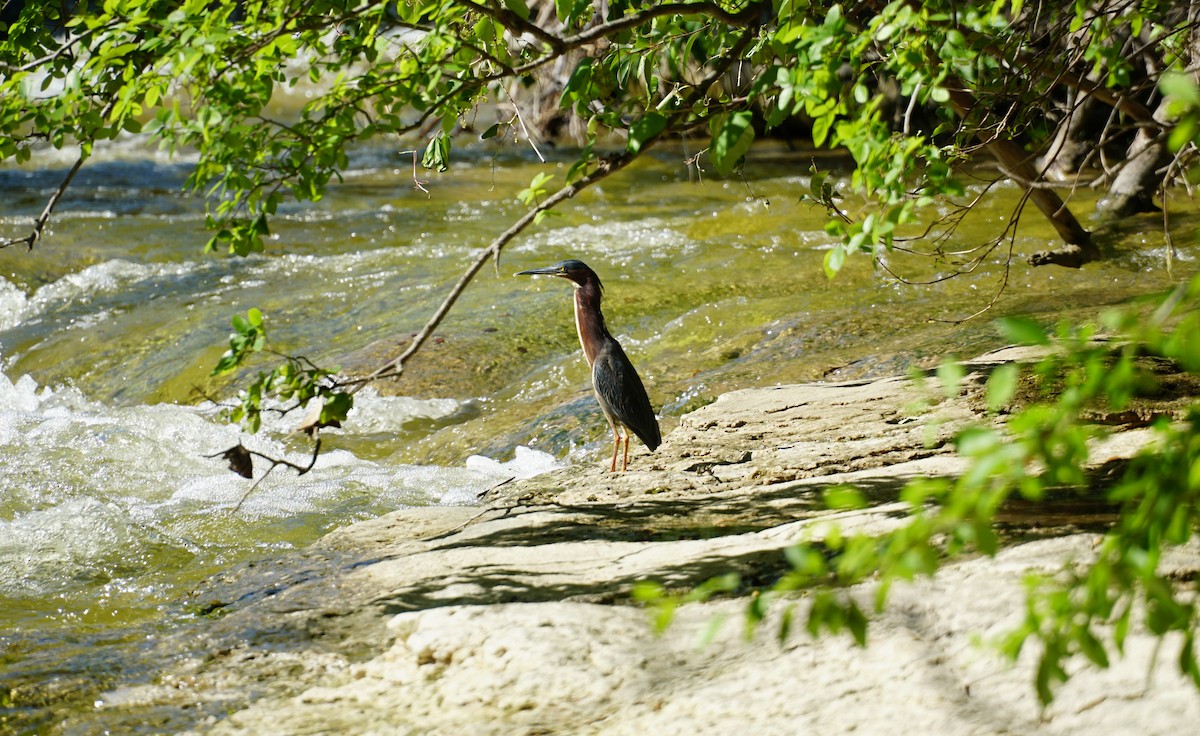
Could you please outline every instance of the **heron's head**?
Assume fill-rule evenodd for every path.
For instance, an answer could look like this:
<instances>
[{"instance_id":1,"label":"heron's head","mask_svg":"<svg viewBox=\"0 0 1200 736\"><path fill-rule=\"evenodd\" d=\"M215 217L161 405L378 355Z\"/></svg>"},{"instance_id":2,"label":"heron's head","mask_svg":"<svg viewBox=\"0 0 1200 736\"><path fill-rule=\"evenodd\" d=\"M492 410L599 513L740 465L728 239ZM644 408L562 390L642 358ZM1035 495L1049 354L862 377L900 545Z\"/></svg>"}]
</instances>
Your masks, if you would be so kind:
<instances>
[{"instance_id":1,"label":"heron's head","mask_svg":"<svg viewBox=\"0 0 1200 736\"><path fill-rule=\"evenodd\" d=\"M581 261L574 259L568 259L557 263L552 266L519 272L515 275L550 275L565 278L571 281L577 286L581 287L589 283L593 283L598 287L602 287L600 279L592 269Z\"/></svg>"}]
</instances>

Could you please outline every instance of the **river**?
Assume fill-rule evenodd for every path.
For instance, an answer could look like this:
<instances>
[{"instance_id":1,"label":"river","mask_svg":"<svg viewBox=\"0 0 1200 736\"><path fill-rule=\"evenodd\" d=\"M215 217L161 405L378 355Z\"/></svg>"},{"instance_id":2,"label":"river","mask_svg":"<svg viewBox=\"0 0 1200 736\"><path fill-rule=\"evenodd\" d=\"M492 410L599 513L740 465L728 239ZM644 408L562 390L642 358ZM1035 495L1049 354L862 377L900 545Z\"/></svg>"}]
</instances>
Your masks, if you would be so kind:
<instances>
[{"instance_id":1,"label":"river","mask_svg":"<svg viewBox=\"0 0 1200 736\"><path fill-rule=\"evenodd\" d=\"M207 375L225 347L230 317L255 305L265 312L272 348L359 372L369 371L420 328L477 252L524 211L514 195L541 170L564 176L569 159L542 164L523 151L466 150L446 174L422 173L428 193L414 186L410 160L391 149L358 150L344 179L321 202L288 205L273 222L265 253L245 258L205 255L202 204L180 190L189 162L164 159L132 139L82 169L36 248L0 250L0 733L87 733L92 704L114 687L154 676L148 642L197 620L188 592L219 569L303 547L334 528L408 505L467 504L492 484L568 463L601 462L610 443L571 326L570 288L560 280L512 278L514 272L574 257L588 262L605 281L607 322L638 366L667 433L681 415L731 388L875 376L931 366L946 355L971 356L1002 342L990 318L1006 314L1089 318L1105 307L1159 292L1196 272L1195 207L1173 214L1178 250L1169 267L1158 216L1131 218L1105 239L1113 257L1078 271L1027 267L1022 257L1051 243L1052 231L1034 211L1023 218L1007 269L1005 245L970 274L938 282L951 265L896 253L887 266L926 284L902 284L864 257L852 257L838 279L826 280L820 264L830 244L822 210L800 201L811 157L767 147L755 151L742 178L717 179L688 170L682 153L664 150L582 194L507 247L498 267L482 271L402 381L363 390L345 427L326 432L326 448L310 474L278 468L237 508L253 482L233 475L215 455L240 441L265 454L307 464L309 440L293 432L298 416L271 417L253 438L222 420L220 406L237 388ZM0 237L22 237L65 171L69 157L41 168L0 168ZM991 239L1010 216L1018 190L1001 187L996 202L980 207L949 244L963 248ZM1071 205L1090 213L1092 194L1076 193ZM989 303L1007 281L990 313L962 322ZM75 726L57 727L66 712Z\"/></svg>"}]
</instances>

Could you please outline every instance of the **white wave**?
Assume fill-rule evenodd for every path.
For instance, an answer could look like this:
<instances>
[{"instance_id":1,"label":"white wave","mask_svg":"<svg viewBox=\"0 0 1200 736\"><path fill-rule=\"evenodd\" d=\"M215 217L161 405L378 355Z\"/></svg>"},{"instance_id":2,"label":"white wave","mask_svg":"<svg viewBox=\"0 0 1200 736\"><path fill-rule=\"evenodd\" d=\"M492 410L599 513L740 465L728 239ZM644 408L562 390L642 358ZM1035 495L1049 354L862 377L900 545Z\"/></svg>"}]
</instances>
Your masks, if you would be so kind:
<instances>
[{"instance_id":1,"label":"white wave","mask_svg":"<svg viewBox=\"0 0 1200 736\"><path fill-rule=\"evenodd\" d=\"M147 279L169 275L183 275L195 268L195 263L189 262L166 264L144 264L118 259L114 259L87 267L78 272L65 275L59 279L40 288L35 292L34 301L48 302L67 301L83 296L116 292L130 285Z\"/></svg>"},{"instance_id":2,"label":"white wave","mask_svg":"<svg viewBox=\"0 0 1200 736\"><path fill-rule=\"evenodd\" d=\"M102 502L93 498L84 497L69 500L57 505L24 514L10 521L0 521L0 596L44 596L82 585L93 585L106 582L112 578L142 571L153 565L163 543L156 534L137 523L116 504Z\"/></svg>"},{"instance_id":3,"label":"white wave","mask_svg":"<svg viewBox=\"0 0 1200 736\"><path fill-rule=\"evenodd\" d=\"M162 148L151 134L122 131L114 140L97 142L88 157L89 164L111 161L145 162L150 161L162 164L195 163L199 160L199 153L192 149L178 149L174 152ZM70 168L81 156L80 144L68 142L58 149L46 143L35 148L33 159L38 169ZM35 164L29 163L24 166L32 168Z\"/></svg>"},{"instance_id":4,"label":"white wave","mask_svg":"<svg viewBox=\"0 0 1200 736\"><path fill-rule=\"evenodd\" d=\"M485 456L473 455L466 459L466 468L493 477L498 480L516 479L516 480L529 478L566 466L551 454L524 446L515 447L514 459L506 462L501 462Z\"/></svg>"},{"instance_id":5,"label":"white wave","mask_svg":"<svg viewBox=\"0 0 1200 736\"><path fill-rule=\"evenodd\" d=\"M564 244L572 244L578 257L602 256L622 262L644 258L648 251L655 257L669 257L692 252L698 248L697 243L672 226L670 222L661 218L647 217L624 223L604 222L558 228L533 234L510 250L519 253L544 253L553 248L560 248Z\"/></svg>"},{"instance_id":6,"label":"white wave","mask_svg":"<svg viewBox=\"0 0 1200 736\"><path fill-rule=\"evenodd\" d=\"M43 388L27 375L13 381L0 373L0 595L42 595L56 591L79 590L114 580L136 581L167 564L188 564L195 554L208 561L242 547L281 549L311 540L333 526L375 516L406 505L470 504L488 487L512 477L524 477L556 466L551 456L521 447L508 463L475 456L460 467L404 465L366 460L340 448L323 452L306 474L281 465L270 470L272 457L306 468L312 460L306 443L289 434L262 431L251 437L214 418L215 408L163 404L114 407L90 400L75 388ZM459 402L407 400L366 395L360 406L357 431L391 432L413 416L445 416L461 409ZM255 452L252 479L232 473L220 453L239 444Z\"/></svg>"},{"instance_id":7,"label":"white wave","mask_svg":"<svg viewBox=\"0 0 1200 736\"><path fill-rule=\"evenodd\" d=\"M0 278L0 331L9 329L19 324L27 308L28 298L20 288L5 279Z\"/></svg>"},{"instance_id":8,"label":"white wave","mask_svg":"<svg viewBox=\"0 0 1200 736\"><path fill-rule=\"evenodd\" d=\"M120 293L139 283L164 277L175 278L185 276L201 265L189 261L167 264L142 264L117 258L87 267L77 272L67 274L52 282L39 287L31 296L25 296L20 290L0 279L0 330L9 329L29 320L78 301L86 300L96 296Z\"/></svg>"},{"instance_id":9,"label":"white wave","mask_svg":"<svg viewBox=\"0 0 1200 736\"><path fill-rule=\"evenodd\" d=\"M402 431L405 425L415 419L441 420L451 417L464 408L464 402L447 398L419 399L400 396L381 396L370 386L355 395L355 404L348 417L347 430L360 434Z\"/></svg>"}]
</instances>

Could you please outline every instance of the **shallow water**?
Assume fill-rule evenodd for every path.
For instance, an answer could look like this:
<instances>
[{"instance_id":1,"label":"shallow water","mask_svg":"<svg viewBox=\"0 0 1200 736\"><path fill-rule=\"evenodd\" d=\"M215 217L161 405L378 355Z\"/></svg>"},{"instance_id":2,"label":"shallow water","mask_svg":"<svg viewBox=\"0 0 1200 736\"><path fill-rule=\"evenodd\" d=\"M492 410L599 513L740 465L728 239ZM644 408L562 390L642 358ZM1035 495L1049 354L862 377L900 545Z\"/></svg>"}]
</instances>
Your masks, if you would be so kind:
<instances>
[{"instance_id":1,"label":"shallow water","mask_svg":"<svg viewBox=\"0 0 1200 736\"><path fill-rule=\"evenodd\" d=\"M289 206L274 220L266 253L242 259L205 255L200 203L178 192L188 163L159 160L131 143L114 160L93 162L79 176L46 238L32 251L0 250L0 725L42 730L64 709L86 713L97 693L150 671L138 655L147 640L190 621L187 592L213 572L243 561L302 547L335 527L409 505L467 503L490 484L566 462L597 462L609 443L571 327L570 289L561 280L512 278L511 273L573 256L589 262L606 282L605 315L640 370L668 431L679 416L732 388L891 374L933 364L947 354L971 355L1001 344L989 318L960 321L985 306L1008 280L989 315L1094 316L1098 309L1164 290L1195 271L1194 211L1174 213L1178 253L1169 272L1155 217L1132 218L1104 240L1114 257L1079 271L1028 268L1022 258L1050 242L1052 231L1033 212L1024 218L1007 270L1003 249L972 274L936 283L903 285L865 258L852 258L837 280L826 280L820 266L829 244L823 212L799 201L810 159L765 149L749 162L747 180L696 180L669 150L590 190L507 247L498 272L485 268L402 381L361 392L347 426L330 432L315 468L303 477L279 467L234 511L253 483L230 473L215 455L236 443L305 466L310 448L290 417L273 418L253 438L224 423L208 398L226 399L237 386L207 377L225 346L230 316L255 305L265 311L273 348L362 371L421 326L477 252L524 211L513 195L545 167L563 175L567 165L476 151L417 191L408 161L382 149L357 153L353 172L320 203ZM22 236L63 172L0 169L1 237ZM996 204L978 210L951 241L962 248L988 240L1009 216L1017 191L1009 188ZM922 282L947 272L949 265L896 253L886 265ZM1087 213L1091 196L1079 194L1072 204Z\"/></svg>"}]
</instances>

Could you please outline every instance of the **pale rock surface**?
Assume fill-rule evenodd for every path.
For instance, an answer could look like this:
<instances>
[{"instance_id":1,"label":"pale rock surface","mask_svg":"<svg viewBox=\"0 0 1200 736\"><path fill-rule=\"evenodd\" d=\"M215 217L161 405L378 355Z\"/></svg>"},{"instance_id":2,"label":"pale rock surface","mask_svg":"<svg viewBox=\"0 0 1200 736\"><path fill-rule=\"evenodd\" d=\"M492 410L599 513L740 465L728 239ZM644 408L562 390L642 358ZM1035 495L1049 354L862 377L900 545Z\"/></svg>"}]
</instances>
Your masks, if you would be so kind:
<instances>
[{"instance_id":1,"label":"pale rock surface","mask_svg":"<svg viewBox=\"0 0 1200 736\"><path fill-rule=\"evenodd\" d=\"M192 708L200 714L191 734L530 734L914 734L1176 734L1197 732L1200 694L1175 671L1178 642L1166 641L1155 659L1155 641L1138 629L1129 635L1126 657L1104 672L1072 661L1072 678L1043 713L1032 688L1036 652L1027 649L1015 665L1000 658L989 642L1015 626L1023 613L1025 576L1088 560L1098 536L1070 529L1004 549L994 558L960 559L945 566L934 578L892 588L889 606L872 621L865 650L844 636L815 639L798 630L781 642L777 636L783 605L806 606L804 596L774 606L765 624L749 640L742 635L747 597L684 605L662 636L629 597L635 583L648 579L683 588L733 569L753 584L768 583L787 568L780 550L797 540L820 538L834 522L843 529L877 533L902 522L898 494L909 478L955 474L965 467L946 442L965 421L984 421L975 410L984 371L1007 355L979 360L961 398L941 402L902 379L738 391L684 418L656 454L638 453L628 474L605 474L598 462L496 487L478 508L407 509L337 531L303 553L279 561L278 569L234 569L197 596L228 612L178 648L204 654L168 662L156 685L109 694L113 707ZM822 509L821 492L841 483L855 483L874 504L867 510L832 514ZM1144 432L1118 432L1094 453L1099 460L1127 456L1147 441ZM1183 576L1196 573L1200 558L1192 548L1170 559ZM874 584L855 589L869 607Z\"/></svg>"}]
</instances>

